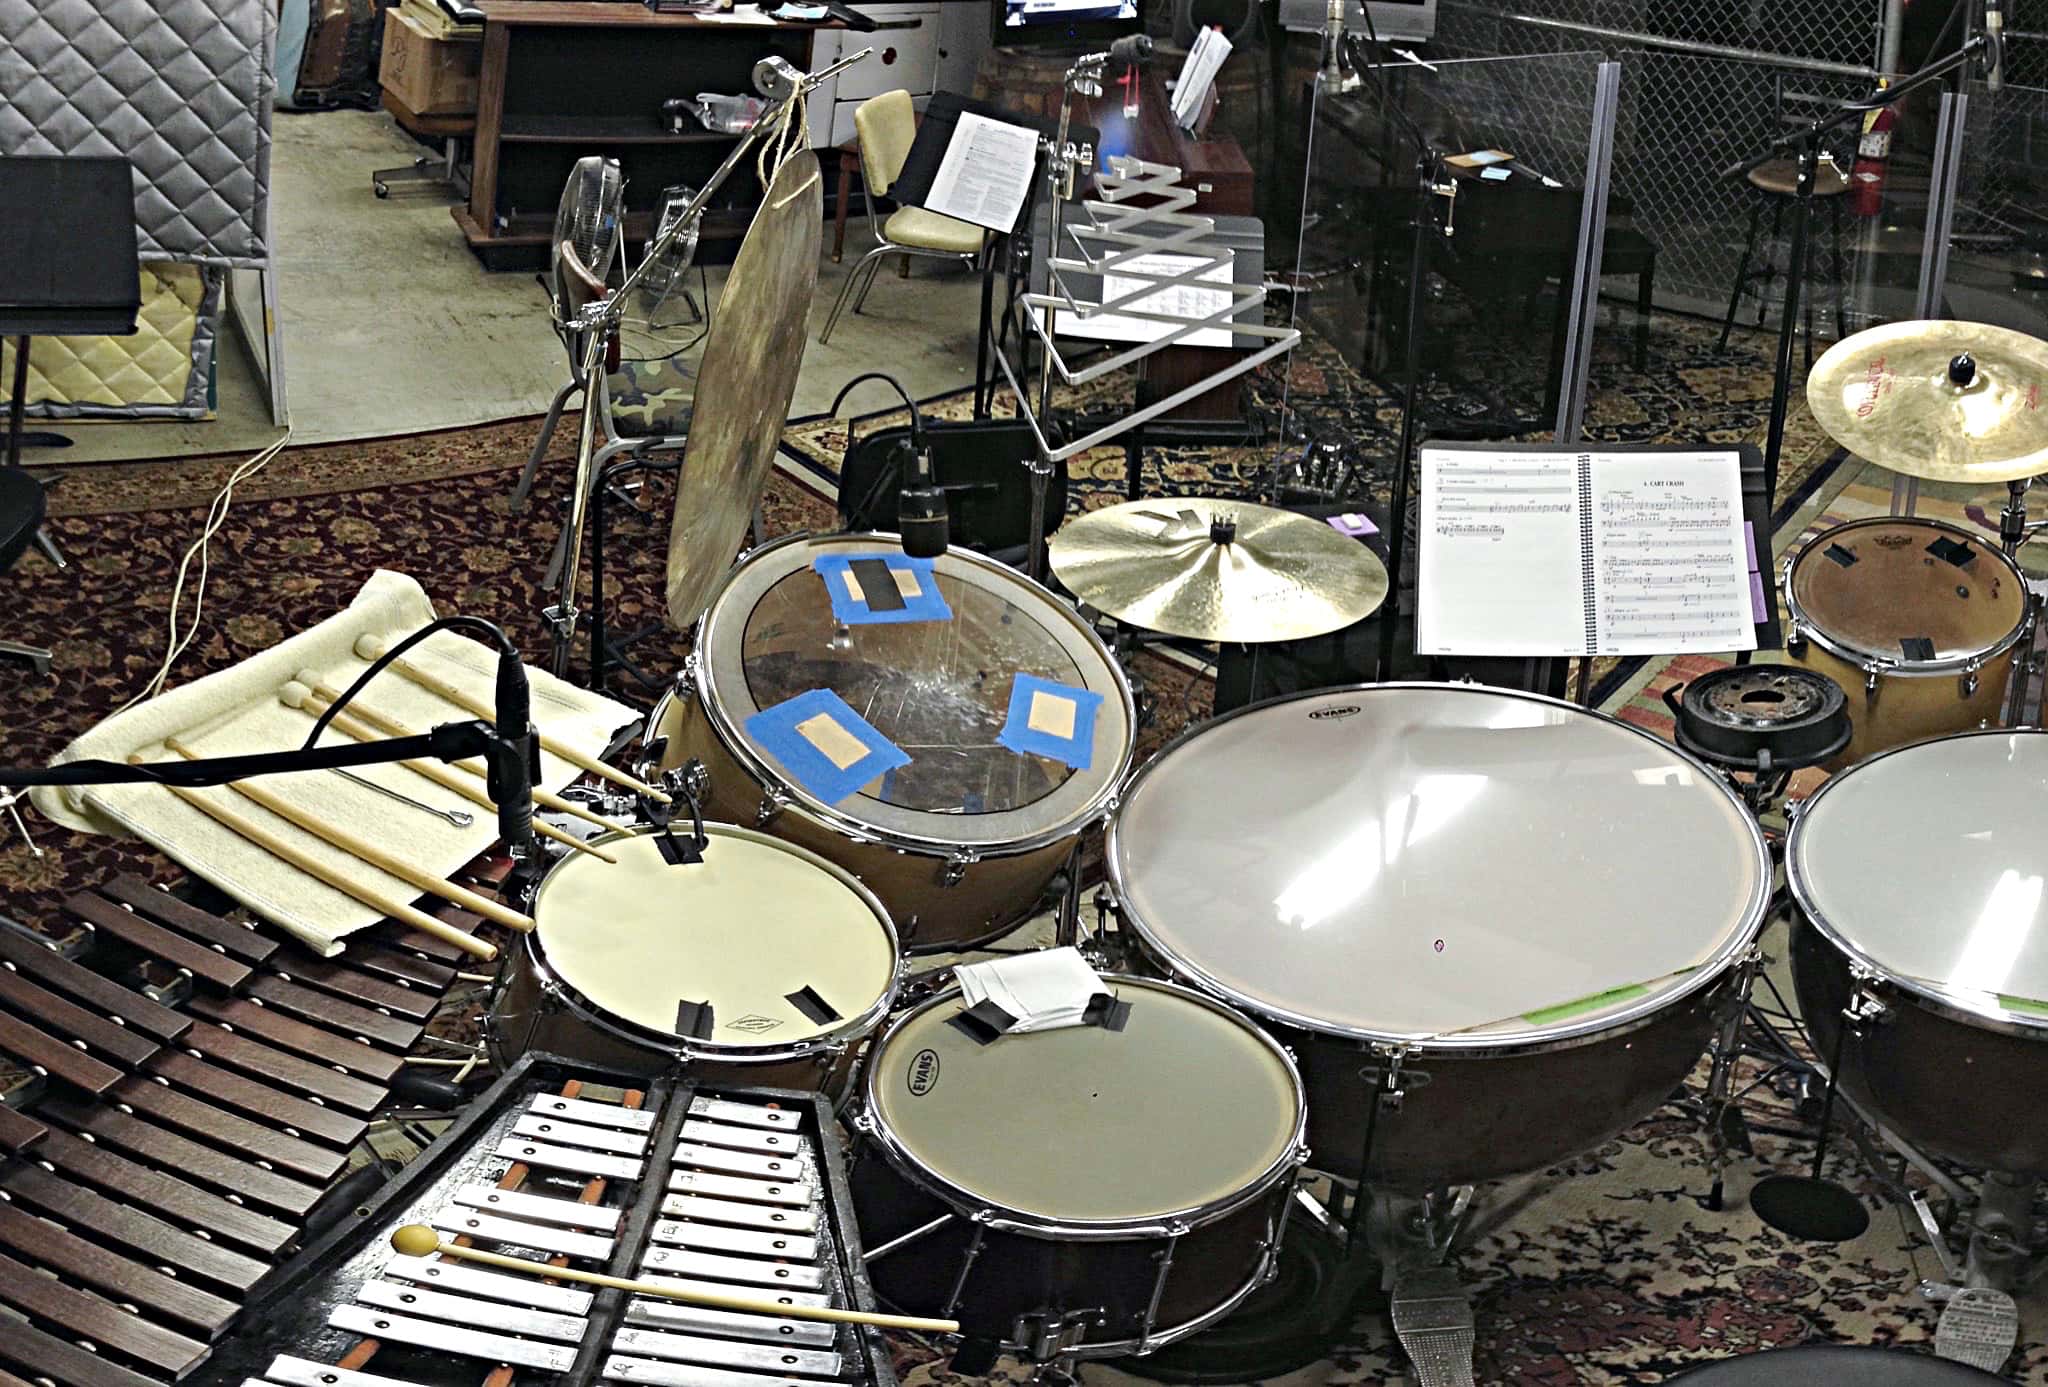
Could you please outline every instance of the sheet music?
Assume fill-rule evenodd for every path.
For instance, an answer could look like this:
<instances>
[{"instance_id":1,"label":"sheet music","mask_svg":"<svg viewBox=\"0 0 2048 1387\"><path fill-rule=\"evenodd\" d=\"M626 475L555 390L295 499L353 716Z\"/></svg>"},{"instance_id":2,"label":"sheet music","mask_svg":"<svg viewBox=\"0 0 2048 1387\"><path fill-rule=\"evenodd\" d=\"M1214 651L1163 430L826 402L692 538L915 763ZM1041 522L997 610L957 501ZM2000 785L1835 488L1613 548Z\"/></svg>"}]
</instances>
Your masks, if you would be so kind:
<instances>
[{"instance_id":1,"label":"sheet music","mask_svg":"<svg viewBox=\"0 0 2048 1387\"><path fill-rule=\"evenodd\" d=\"M1176 121L1182 128L1192 130L1201 113L1203 103L1223 62L1231 53L1233 46L1220 28L1208 27L1200 31L1185 60L1172 94L1171 107Z\"/></svg>"},{"instance_id":2,"label":"sheet music","mask_svg":"<svg viewBox=\"0 0 2048 1387\"><path fill-rule=\"evenodd\" d=\"M1641 453L1597 456L1592 469L1594 572L1599 654L1715 652L1756 648L1756 637L1750 599L1739 462L1733 452Z\"/></svg>"},{"instance_id":3,"label":"sheet music","mask_svg":"<svg viewBox=\"0 0 2048 1387\"><path fill-rule=\"evenodd\" d=\"M1417 582L1417 651L1423 654L1489 654L1538 656L1585 653L1586 637L1581 570L1582 539L1577 457L1565 453L1492 452L1422 449Z\"/></svg>"},{"instance_id":4,"label":"sheet music","mask_svg":"<svg viewBox=\"0 0 2048 1387\"><path fill-rule=\"evenodd\" d=\"M1424 654L1544 656L1721 652L1756 648L1738 457L1734 452L1563 452L1424 448L1421 455L1418 574L1417 650Z\"/></svg>"},{"instance_id":5,"label":"sheet music","mask_svg":"<svg viewBox=\"0 0 2048 1387\"><path fill-rule=\"evenodd\" d=\"M1029 128L990 119L970 112L961 113L924 205L926 209L1004 234L1013 231L1023 208L1036 165L1038 134Z\"/></svg>"},{"instance_id":6,"label":"sheet music","mask_svg":"<svg viewBox=\"0 0 2048 1387\"><path fill-rule=\"evenodd\" d=\"M1234 253L1223 252L1230 260L1201 273L1198 283L1214 283L1223 287L1211 290L1188 284L1162 287L1123 306L1128 309L1170 315L1183 320L1201 320L1230 306L1234 292ZM1127 316L1122 313L1096 314L1083 318L1069 312L1056 319L1060 335L1110 341L1151 342L1175 330L1174 324ZM1148 275L1182 274L1204 263L1209 257L1164 253L1135 256L1122 267ZM1105 272L1101 278L1101 303L1143 290L1148 281L1128 274ZM1227 327L1204 328L1179 339L1177 345L1229 347L1234 336Z\"/></svg>"}]
</instances>

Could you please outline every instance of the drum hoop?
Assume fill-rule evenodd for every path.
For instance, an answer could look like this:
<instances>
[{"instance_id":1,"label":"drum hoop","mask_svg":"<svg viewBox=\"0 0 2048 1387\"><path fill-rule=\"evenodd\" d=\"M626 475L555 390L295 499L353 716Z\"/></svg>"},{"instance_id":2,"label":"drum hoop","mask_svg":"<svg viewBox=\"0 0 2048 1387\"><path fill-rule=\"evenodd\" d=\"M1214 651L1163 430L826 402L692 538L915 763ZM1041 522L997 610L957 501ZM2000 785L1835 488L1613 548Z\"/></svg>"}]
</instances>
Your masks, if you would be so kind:
<instances>
[{"instance_id":1,"label":"drum hoop","mask_svg":"<svg viewBox=\"0 0 2048 1387\"><path fill-rule=\"evenodd\" d=\"M746 553L715 589L698 623L696 641L686 665L695 682L697 699L717 740L762 786L771 787L832 830L860 842L876 843L921 855L947 855L966 850L978 857L1025 853L1070 838L1110 811L1135 755L1138 712L1126 675L1106 645L1067 603L1018 572L974 552L950 547L946 556L1014 582L1025 591L1044 598L1047 609L1064 619L1107 670L1128 731L1116 762L1097 790L1061 823L1027 835L980 841L941 838L881 826L820 799L775 769L734 724L717 689L711 652L718 616L737 580L756 560L782 549L829 539L869 540L895 545L899 538L876 532L823 536L801 531ZM891 806L924 819L965 821L961 817Z\"/></svg>"},{"instance_id":2,"label":"drum hoop","mask_svg":"<svg viewBox=\"0 0 2048 1387\"><path fill-rule=\"evenodd\" d=\"M524 953L538 980L597 1029L645 1048L675 1056L680 1062L715 1061L770 1064L805 1059L827 1050L841 1048L872 1033L889 1011L899 991L903 975L902 950L890 915L877 897L851 873L807 849L763 833L733 825L705 823L705 833L748 841L787 852L823 869L856 893L881 927L891 953L899 961L882 993L865 1010L828 1032L776 1047L756 1047L687 1039L668 1032L654 1030L617 1015L566 980L550 965L538 926L521 936ZM650 835L657 831L645 826L594 835L588 842L594 845ZM574 853L559 860L538 882L528 903L529 913L537 909L542 892L556 872L579 857Z\"/></svg>"},{"instance_id":3,"label":"drum hoop","mask_svg":"<svg viewBox=\"0 0 2048 1387\"><path fill-rule=\"evenodd\" d=\"M1208 995L1170 981L1107 973L1100 975L1105 983L1145 988L1179 996L1246 1030L1280 1063L1291 1084L1296 1117L1288 1141L1272 1163L1241 1188L1210 1203L1163 1213L1123 1219L1079 1220L1048 1217L1007 1208L962 1187L935 1172L906 1145L888 1121L878 1100L878 1086L882 1080L880 1059L890 1042L916 1018L961 995L958 987L949 988L894 1018L874 1041L863 1064L860 1130L880 1147L884 1156L902 1177L960 1212L968 1212L969 1221L992 1229L1041 1239L1124 1240L1141 1237L1174 1237L1232 1214L1291 1177L1306 1157L1307 1095L1292 1055L1260 1027Z\"/></svg>"},{"instance_id":4,"label":"drum hoop","mask_svg":"<svg viewBox=\"0 0 2048 1387\"><path fill-rule=\"evenodd\" d=\"M1805 920L1846 960L1877 973L1887 985L1907 993L1934 1011L1979 1028L2038 1041L2048 1034L2048 1018L2008 1010L1997 1001L1995 994L1945 985L1897 973L1852 944L1845 933L1820 910L1814 894L1816 885L1805 865L1801 849L1810 820L1830 789L1862 770L1899 753L1937 743L1977 737L2048 737L2048 729L1988 728L1923 738L1882 752L1829 779L1797 809L1785 844L1785 869L1789 889Z\"/></svg>"},{"instance_id":5,"label":"drum hoop","mask_svg":"<svg viewBox=\"0 0 2048 1387\"><path fill-rule=\"evenodd\" d=\"M1479 684L1448 684L1423 681L1392 681L1334 687L1283 695L1248 704L1184 731L1154 755L1123 790L1118 813L1109 823L1104 844L1104 870L1123 922L1131 925L1149 951L1202 992L1264 1020L1323 1036L1404 1047L1419 1053L1481 1057L1537 1054L1632 1028L1712 985L1752 947L1769 911L1772 871L1768 844L1761 829L1728 782L1697 756L1615 717L1546 695ZM1250 997L1215 978L1165 943L1131 903L1119 843L1122 815L1150 774L1185 742L1228 721L1272 707L1310 699L1369 695L1375 690L1416 690L1447 694L1474 693L1517 699L1569 710L1625 730L1688 763L1731 806L1749 831L1754 882L1742 925L1682 981L1620 1009L1540 1031L1479 1034L1428 1035L1375 1030L1335 1023Z\"/></svg>"},{"instance_id":6,"label":"drum hoop","mask_svg":"<svg viewBox=\"0 0 2048 1387\"><path fill-rule=\"evenodd\" d=\"M1795 595L1794 574L1820 539L1841 530L1890 523L1910 523L1948 532L1978 542L1981 551L2002 563L2010 576L2025 592L2028 580L2013 560L1995 545L1986 544L1982 535L1944 521L1918 516L1872 516L1849 521L1821 532L1784 562L1781 589L1793 629L1808 641L1840 659L1864 669L1875 668L1883 674L1900 677L1938 676L1963 672L1988 663L2007 653L2026 635L2033 621L2032 601L2022 600L2020 620L2004 636L1978 652L1920 662L1852 646L1822 630Z\"/></svg>"}]
</instances>

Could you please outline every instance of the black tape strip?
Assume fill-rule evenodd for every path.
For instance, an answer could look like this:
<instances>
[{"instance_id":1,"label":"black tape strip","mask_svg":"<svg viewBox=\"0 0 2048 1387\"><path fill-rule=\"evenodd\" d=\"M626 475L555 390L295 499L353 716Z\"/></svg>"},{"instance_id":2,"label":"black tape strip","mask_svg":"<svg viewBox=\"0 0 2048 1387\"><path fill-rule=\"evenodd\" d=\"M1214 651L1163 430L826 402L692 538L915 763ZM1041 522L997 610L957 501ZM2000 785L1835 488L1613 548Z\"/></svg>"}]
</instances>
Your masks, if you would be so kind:
<instances>
[{"instance_id":1,"label":"black tape strip","mask_svg":"<svg viewBox=\"0 0 2048 1387\"><path fill-rule=\"evenodd\" d=\"M1835 543L1831 543L1824 552L1825 556L1845 568L1852 566L1859 561L1858 557L1851 551Z\"/></svg>"},{"instance_id":2,"label":"black tape strip","mask_svg":"<svg viewBox=\"0 0 2048 1387\"><path fill-rule=\"evenodd\" d=\"M711 1039L715 1023L714 1009L711 1003L680 1000L677 1006L675 1033L687 1039L706 1040Z\"/></svg>"},{"instance_id":3,"label":"black tape strip","mask_svg":"<svg viewBox=\"0 0 2048 1387\"><path fill-rule=\"evenodd\" d=\"M1900 639L1900 644L1905 658L1912 661L1920 662L1933 661L1936 657L1935 643L1928 637L1909 637Z\"/></svg>"},{"instance_id":4,"label":"black tape strip","mask_svg":"<svg viewBox=\"0 0 2048 1387\"><path fill-rule=\"evenodd\" d=\"M868 558L851 560L847 566L861 589L865 605L870 612L901 611L907 604L886 561L879 559Z\"/></svg>"},{"instance_id":5,"label":"black tape strip","mask_svg":"<svg viewBox=\"0 0 2048 1387\"><path fill-rule=\"evenodd\" d=\"M1976 552L1967 542L1959 542L1948 536L1941 536L1926 546L1926 552L1954 566L1962 567L1974 561L1977 556Z\"/></svg>"},{"instance_id":6,"label":"black tape strip","mask_svg":"<svg viewBox=\"0 0 2048 1387\"><path fill-rule=\"evenodd\" d=\"M670 866L697 865L703 862L702 853L694 838L677 836L665 826L654 834L657 849Z\"/></svg>"},{"instance_id":7,"label":"black tape strip","mask_svg":"<svg viewBox=\"0 0 2048 1387\"><path fill-rule=\"evenodd\" d=\"M1016 1024L1016 1020L995 1003L986 999L971 1008L959 1012L947 1023L979 1045L986 1045L998 1039Z\"/></svg>"},{"instance_id":8,"label":"black tape strip","mask_svg":"<svg viewBox=\"0 0 2048 1387\"><path fill-rule=\"evenodd\" d=\"M1085 1024L1116 1032L1124 1030L1131 1011L1131 1003L1106 992L1097 994L1091 998L1082 1015Z\"/></svg>"},{"instance_id":9,"label":"black tape strip","mask_svg":"<svg viewBox=\"0 0 2048 1387\"><path fill-rule=\"evenodd\" d=\"M785 995L787 1001L813 1023L824 1024L842 1019L839 1013L811 986L807 985L800 990Z\"/></svg>"}]
</instances>

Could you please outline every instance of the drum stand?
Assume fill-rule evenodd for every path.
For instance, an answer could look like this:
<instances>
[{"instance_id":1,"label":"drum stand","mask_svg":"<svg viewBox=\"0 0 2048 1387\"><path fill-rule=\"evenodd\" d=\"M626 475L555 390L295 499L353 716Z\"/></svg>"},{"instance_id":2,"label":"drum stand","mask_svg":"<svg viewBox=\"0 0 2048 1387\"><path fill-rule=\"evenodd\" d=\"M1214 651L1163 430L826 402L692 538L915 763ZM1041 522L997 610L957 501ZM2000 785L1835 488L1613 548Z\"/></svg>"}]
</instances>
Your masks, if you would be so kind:
<instances>
[{"instance_id":1,"label":"drum stand","mask_svg":"<svg viewBox=\"0 0 2048 1387\"><path fill-rule=\"evenodd\" d=\"M2004 726L2023 725L2034 663L2033 652L2043 613L2043 599L2037 595L2031 598L2032 621L2015 652ZM2008 482L2008 498L2000 514L2000 540L2002 551L2016 562L2019 549L2036 535L2048 531L2048 519L2029 523L2027 519L2026 496L2032 480L2023 478Z\"/></svg>"}]
</instances>

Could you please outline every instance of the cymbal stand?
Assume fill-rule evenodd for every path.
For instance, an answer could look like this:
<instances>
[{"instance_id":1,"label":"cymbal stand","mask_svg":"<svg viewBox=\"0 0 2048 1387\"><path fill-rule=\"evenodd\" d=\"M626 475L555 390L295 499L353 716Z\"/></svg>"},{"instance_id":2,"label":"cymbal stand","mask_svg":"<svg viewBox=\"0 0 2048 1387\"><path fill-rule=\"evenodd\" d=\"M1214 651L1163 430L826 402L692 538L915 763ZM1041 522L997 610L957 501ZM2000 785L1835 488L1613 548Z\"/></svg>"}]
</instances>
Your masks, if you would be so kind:
<instances>
[{"instance_id":1,"label":"cymbal stand","mask_svg":"<svg viewBox=\"0 0 2048 1387\"><path fill-rule=\"evenodd\" d=\"M2023 722L2035 662L2033 653L2043 613L2042 598L2031 597L2034 624L2015 650L2007 703L2003 720L2005 726L2017 726ZM2017 562L2018 550L2036 534L2048 531L2048 520L2028 522L2026 497L2033 481L2027 477L2008 481L2008 497L2000 513L2000 542L2003 552Z\"/></svg>"}]
</instances>

